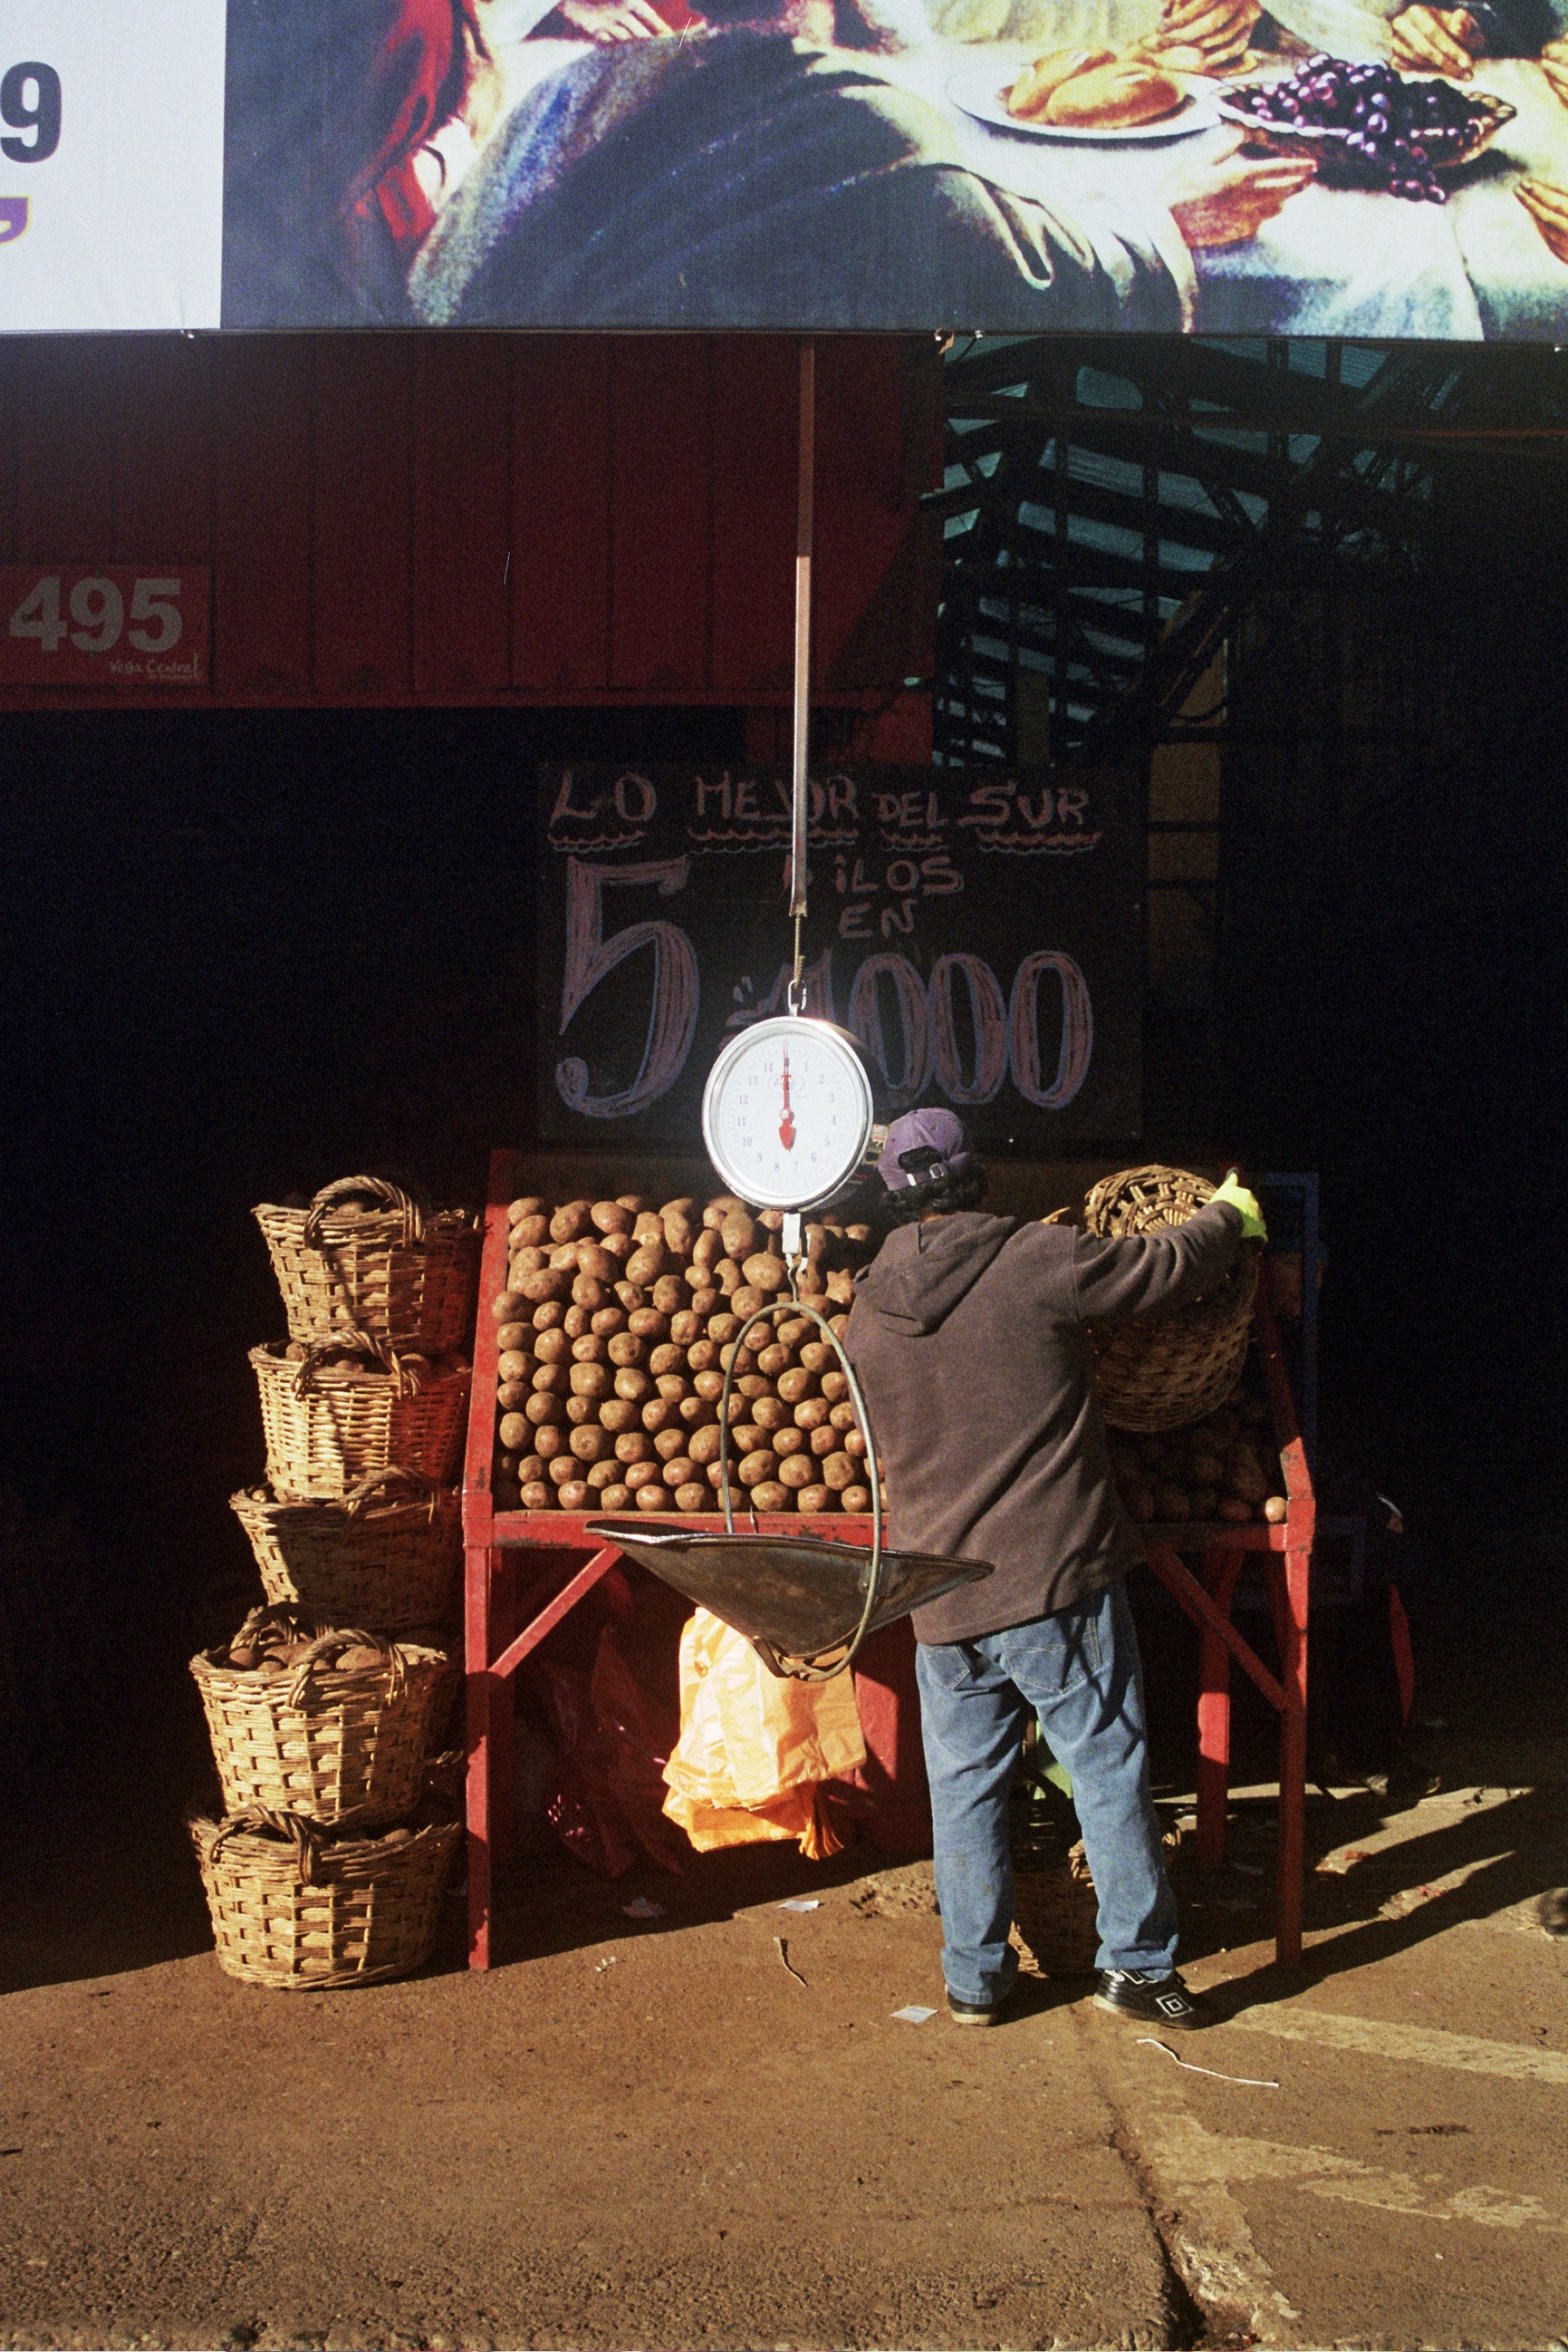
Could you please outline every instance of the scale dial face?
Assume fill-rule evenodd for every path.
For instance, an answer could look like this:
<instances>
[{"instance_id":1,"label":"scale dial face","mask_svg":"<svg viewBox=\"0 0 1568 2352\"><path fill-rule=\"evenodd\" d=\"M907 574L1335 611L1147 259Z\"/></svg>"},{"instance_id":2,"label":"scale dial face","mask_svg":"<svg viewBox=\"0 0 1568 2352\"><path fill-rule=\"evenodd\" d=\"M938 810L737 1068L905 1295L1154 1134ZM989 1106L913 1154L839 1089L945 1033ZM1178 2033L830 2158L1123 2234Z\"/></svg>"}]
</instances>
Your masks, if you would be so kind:
<instances>
[{"instance_id":1,"label":"scale dial face","mask_svg":"<svg viewBox=\"0 0 1568 2352\"><path fill-rule=\"evenodd\" d=\"M766 1018L741 1032L719 1054L705 1087L702 1113L704 1139L714 1167L729 1189L753 1206L804 1210L825 1202L843 1188L862 1163L872 1133L873 1109L870 1082L853 1037L831 1024L801 1014Z\"/></svg>"}]
</instances>

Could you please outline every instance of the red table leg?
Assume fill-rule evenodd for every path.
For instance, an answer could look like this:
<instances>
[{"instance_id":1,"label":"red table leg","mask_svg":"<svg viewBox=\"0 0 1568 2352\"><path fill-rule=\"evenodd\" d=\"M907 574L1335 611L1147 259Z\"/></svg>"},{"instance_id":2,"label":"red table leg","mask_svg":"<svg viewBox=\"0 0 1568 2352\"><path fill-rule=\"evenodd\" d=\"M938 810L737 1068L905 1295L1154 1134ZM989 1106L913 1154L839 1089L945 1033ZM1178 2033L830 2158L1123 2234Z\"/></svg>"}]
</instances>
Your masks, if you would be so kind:
<instances>
[{"instance_id":1,"label":"red table leg","mask_svg":"<svg viewBox=\"0 0 1568 2352\"><path fill-rule=\"evenodd\" d=\"M492 1675L489 1731L489 1837L491 1872L505 1866L511 1858L514 1830L514 1760L515 1695L512 1680ZM490 1654L493 1659L513 1640L518 1630L518 1578L515 1551L500 1548L490 1555Z\"/></svg>"},{"instance_id":2,"label":"red table leg","mask_svg":"<svg viewBox=\"0 0 1568 2352\"><path fill-rule=\"evenodd\" d=\"M490 1922L493 1746L490 1733L498 1692L502 1702L510 1703L510 1686L487 1671L492 1654L491 1596L497 1564L497 1551L490 1548L468 1556L466 1582L467 1743L467 1839L469 1966L487 1969L490 1963Z\"/></svg>"},{"instance_id":3,"label":"red table leg","mask_svg":"<svg viewBox=\"0 0 1568 2352\"><path fill-rule=\"evenodd\" d=\"M1197 1864L1202 1871L1214 1871L1223 1866L1226 1850L1231 1727L1230 1651L1219 1634L1206 1622L1201 1630L1197 1710L1198 1756L1196 1771ZM1220 1612L1226 1614L1246 1555L1208 1550L1202 1556L1203 1582Z\"/></svg>"},{"instance_id":4,"label":"red table leg","mask_svg":"<svg viewBox=\"0 0 1568 2352\"><path fill-rule=\"evenodd\" d=\"M1281 1714L1276 1956L1283 1965L1296 1965L1301 1958L1307 1720L1308 1615L1310 1550L1292 1548L1283 1555L1267 1555L1286 1706Z\"/></svg>"}]
</instances>

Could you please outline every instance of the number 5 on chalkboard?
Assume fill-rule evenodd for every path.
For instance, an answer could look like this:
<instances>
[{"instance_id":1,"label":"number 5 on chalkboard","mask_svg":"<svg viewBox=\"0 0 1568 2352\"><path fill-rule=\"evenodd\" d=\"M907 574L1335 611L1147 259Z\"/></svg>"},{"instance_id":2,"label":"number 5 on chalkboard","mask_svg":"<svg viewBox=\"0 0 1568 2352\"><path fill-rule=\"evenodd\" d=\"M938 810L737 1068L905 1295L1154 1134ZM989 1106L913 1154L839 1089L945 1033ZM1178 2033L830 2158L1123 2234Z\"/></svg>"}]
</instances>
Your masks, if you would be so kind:
<instances>
[{"instance_id":1,"label":"number 5 on chalkboard","mask_svg":"<svg viewBox=\"0 0 1568 2352\"><path fill-rule=\"evenodd\" d=\"M687 933L668 921L637 922L605 940L603 894L608 887L650 887L668 897L685 887L689 876L689 859L682 858L623 866L600 866L570 857L567 862L566 945L560 1029L563 1038L575 1013L602 981L641 948L653 947L652 996L640 1064L632 1084L619 1092L593 1096L586 1062L574 1055L557 1064L556 1088L569 1108L592 1118L626 1118L647 1108L676 1083L690 1050L699 1016L700 987L697 957Z\"/></svg>"}]
</instances>

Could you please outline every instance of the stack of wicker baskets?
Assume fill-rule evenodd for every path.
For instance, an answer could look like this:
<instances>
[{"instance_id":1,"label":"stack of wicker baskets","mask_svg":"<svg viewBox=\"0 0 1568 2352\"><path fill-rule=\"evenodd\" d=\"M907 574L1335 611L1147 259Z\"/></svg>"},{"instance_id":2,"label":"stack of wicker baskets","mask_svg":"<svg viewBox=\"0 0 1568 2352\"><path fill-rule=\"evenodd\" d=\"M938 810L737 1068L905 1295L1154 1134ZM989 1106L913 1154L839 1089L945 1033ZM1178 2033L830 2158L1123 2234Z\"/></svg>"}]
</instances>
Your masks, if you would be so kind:
<instances>
[{"instance_id":1,"label":"stack of wicker baskets","mask_svg":"<svg viewBox=\"0 0 1568 2352\"><path fill-rule=\"evenodd\" d=\"M193 1658L223 1791L223 1819L191 1822L222 1966L245 1980L289 1990L339 1986L404 1974L428 1957L458 1824L427 1800L437 1755L458 1681L444 1632L454 1600L461 1542L457 1475L465 1422L479 1247L476 1222L466 1211L423 1212L406 1192L376 1178L354 1177L326 1188L309 1207L257 1209L287 1306L289 1342L251 1351L260 1393L268 1481L230 1498L255 1551L266 1600L233 1641Z\"/></svg>"}]
</instances>

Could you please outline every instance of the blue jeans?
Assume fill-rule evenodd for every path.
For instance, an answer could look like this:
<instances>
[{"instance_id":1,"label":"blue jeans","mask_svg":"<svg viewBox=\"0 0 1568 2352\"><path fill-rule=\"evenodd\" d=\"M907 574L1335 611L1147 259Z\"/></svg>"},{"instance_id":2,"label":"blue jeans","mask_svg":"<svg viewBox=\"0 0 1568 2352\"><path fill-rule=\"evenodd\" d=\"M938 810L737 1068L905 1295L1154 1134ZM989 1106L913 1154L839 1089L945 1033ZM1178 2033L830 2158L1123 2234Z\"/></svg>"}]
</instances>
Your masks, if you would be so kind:
<instances>
[{"instance_id":1,"label":"blue jeans","mask_svg":"<svg viewBox=\"0 0 1568 2352\"><path fill-rule=\"evenodd\" d=\"M1031 1712L1038 1715L1052 1750L1071 1776L1079 1825L1099 1897L1100 1967L1166 1974L1173 1966L1177 1932L1175 1905L1163 1870L1160 1827L1152 1803L1138 1643L1123 1583L1120 1582L1085 1604L961 1643L916 1645L924 1748L932 1801L936 1884L944 1929L943 1968L948 1988L961 2001L989 2006L1004 1998L1016 1975L1017 1958L1007 1942L1015 1899L1006 1815L1014 1766Z\"/></svg>"}]
</instances>

